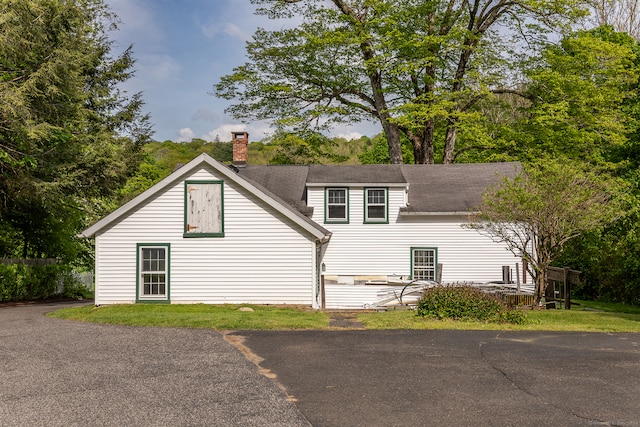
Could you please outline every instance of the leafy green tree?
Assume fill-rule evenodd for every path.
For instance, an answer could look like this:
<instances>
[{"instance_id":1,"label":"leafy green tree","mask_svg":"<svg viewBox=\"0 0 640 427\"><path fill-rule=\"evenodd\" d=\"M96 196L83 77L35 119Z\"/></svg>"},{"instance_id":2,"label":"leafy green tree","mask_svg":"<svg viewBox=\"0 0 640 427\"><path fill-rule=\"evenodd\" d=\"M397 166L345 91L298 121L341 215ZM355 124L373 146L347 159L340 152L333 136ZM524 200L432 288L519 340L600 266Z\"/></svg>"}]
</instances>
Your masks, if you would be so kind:
<instances>
[{"instance_id":1,"label":"leafy green tree","mask_svg":"<svg viewBox=\"0 0 640 427\"><path fill-rule=\"evenodd\" d=\"M114 193L138 163L140 146L148 141L151 132L147 117L140 112L143 104L139 94L128 96L117 88L132 75L133 60L130 48L113 59L107 32L115 20L101 0L60 1L56 0L0 0L2 27L0 34L0 219L8 225L19 238L4 246L4 255L37 256L72 258L75 250L60 250L74 243L76 233L85 221L95 216L103 198Z\"/></svg>"},{"instance_id":2,"label":"leafy green tree","mask_svg":"<svg viewBox=\"0 0 640 427\"><path fill-rule=\"evenodd\" d=\"M325 164L340 163L346 159L345 156L341 156L334 153L333 149L335 145L334 141L316 132L306 132L302 135L283 132L278 132L266 140L268 144L276 146L274 155L269 161L270 164Z\"/></svg>"},{"instance_id":3,"label":"leafy green tree","mask_svg":"<svg viewBox=\"0 0 640 427\"><path fill-rule=\"evenodd\" d=\"M386 140L383 134L377 134L371 141L371 146L360 154L358 158L362 164L385 164L390 163L390 160ZM413 153L411 145L407 138L402 138L402 145L403 163L413 163Z\"/></svg>"},{"instance_id":4,"label":"leafy green tree","mask_svg":"<svg viewBox=\"0 0 640 427\"><path fill-rule=\"evenodd\" d=\"M335 0L324 2L309 0L252 0L262 6L258 12L276 20L296 18L302 22L296 27L273 31L259 29L247 46L249 62L234 69L233 73L222 78L215 86L216 95L235 102L227 111L237 119L273 119L277 125L299 131L313 125L320 128L363 120L375 120L380 123L386 137L390 162L402 163L401 135L412 142L415 163L434 163L436 147L442 148L442 162L454 162L458 133L464 131L469 138L480 128L464 125L480 119L477 103L497 89L510 85L513 75L509 66L518 59L513 47L524 42L530 47L545 34L540 24L556 29L582 13L580 2L537 0L451 2L406 0Z\"/></svg>"},{"instance_id":5,"label":"leafy green tree","mask_svg":"<svg viewBox=\"0 0 640 427\"><path fill-rule=\"evenodd\" d=\"M583 271L583 286L576 291L580 297L606 299L637 303L640 290L640 269L637 262L639 252L637 211L639 206L637 169L640 150L639 126L640 110L638 81L640 59L638 44L626 34L614 31L612 27L605 26L587 31L580 31L566 36L556 45L548 47L526 72L529 84L520 91L502 94L503 105L487 111L497 137L491 148L471 154L483 160L512 159L529 163L541 158L554 157L565 159L569 168L594 168L607 176L615 176L627 182L625 194L627 208L617 220L582 233L565 244L557 262Z\"/></svg>"},{"instance_id":6,"label":"leafy green tree","mask_svg":"<svg viewBox=\"0 0 640 427\"><path fill-rule=\"evenodd\" d=\"M638 106L637 86L640 69L637 64L637 45L627 34L617 33L610 27L601 27L590 31L582 31L566 36L556 45L549 46L524 72L527 77L526 85L520 90L501 94L502 105L486 110L485 117L493 123L487 125L496 136L492 144L485 144L485 152L478 155L491 159L515 159L526 162L534 161L544 156L562 156L578 162L585 162L594 165L607 165L612 169L620 166L621 150L628 149L632 130L637 122L633 112Z\"/></svg>"},{"instance_id":7,"label":"leafy green tree","mask_svg":"<svg viewBox=\"0 0 640 427\"><path fill-rule=\"evenodd\" d=\"M568 265L582 272L580 286L572 289L574 296L581 299L617 302L640 306L640 234L638 228L640 221L640 202L636 187L633 199L628 208L621 218L611 224L593 231L581 234L578 238L568 242L561 257L557 260L557 265Z\"/></svg>"},{"instance_id":8,"label":"leafy green tree","mask_svg":"<svg viewBox=\"0 0 640 427\"><path fill-rule=\"evenodd\" d=\"M545 291L547 281L546 270L562 253L565 244L583 233L599 229L611 223L621 215L620 190L617 183L604 177L582 171L563 160L547 160L534 167L529 167L512 180L504 179L485 193L478 209L480 213L473 218L469 226L498 242L505 243L511 252L526 261L528 272L535 280L535 301L539 302Z\"/></svg>"}]
</instances>

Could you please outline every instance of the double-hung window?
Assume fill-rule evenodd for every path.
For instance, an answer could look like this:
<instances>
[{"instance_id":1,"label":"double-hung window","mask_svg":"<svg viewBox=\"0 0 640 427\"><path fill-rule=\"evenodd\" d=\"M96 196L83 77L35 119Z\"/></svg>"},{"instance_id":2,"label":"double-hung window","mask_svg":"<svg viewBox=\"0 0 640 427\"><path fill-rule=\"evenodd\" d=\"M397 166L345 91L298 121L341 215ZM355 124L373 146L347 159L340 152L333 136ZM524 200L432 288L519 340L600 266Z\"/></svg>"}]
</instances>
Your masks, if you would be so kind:
<instances>
[{"instance_id":1,"label":"double-hung window","mask_svg":"<svg viewBox=\"0 0 640 427\"><path fill-rule=\"evenodd\" d=\"M411 248L412 280L426 280L435 281L437 277L437 248Z\"/></svg>"},{"instance_id":2,"label":"double-hung window","mask_svg":"<svg viewBox=\"0 0 640 427\"><path fill-rule=\"evenodd\" d=\"M365 202L364 223L388 223L388 192L387 188L365 188Z\"/></svg>"},{"instance_id":3,"label":"double-hung window","mask_svg":"<svg viewBox=\"0 0 640 427\"><path fill-rule=\"evenodd\" d=\"M138 272L137 289L137 301L169 301L169 244L138 244L137 247L138 252L137 257Z\"/></svg>"},{"instance_id":4,"label":"double-hung window","mask_svg":"<svg viewBox=\"0 0 640 427\"><path fill-rule=\"evenodd\" d=\"M348 192L348 188L325 188L325 223L346 223L349 221Z\"/></svg>"}]
</instances>

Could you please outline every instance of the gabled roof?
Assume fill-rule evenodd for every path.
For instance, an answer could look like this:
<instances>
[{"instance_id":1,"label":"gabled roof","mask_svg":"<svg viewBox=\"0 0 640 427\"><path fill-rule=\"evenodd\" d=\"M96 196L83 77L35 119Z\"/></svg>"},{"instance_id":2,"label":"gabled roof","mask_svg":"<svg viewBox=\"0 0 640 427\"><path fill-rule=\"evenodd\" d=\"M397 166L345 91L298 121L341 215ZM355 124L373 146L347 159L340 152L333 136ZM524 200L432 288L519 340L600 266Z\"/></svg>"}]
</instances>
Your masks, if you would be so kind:
<instances>
[{"instance_id":1,"label":"gabled roof","mask_svg":"<svg viewBox=\"0 0 640 427\"><path fill-rule=\"evenodd\" d=\"M170 175L135 198L100 220L82 232L81 235L85 237L93 237L152 200L156 195L166 190L194 172L202 168L211 168L215 174L238 185L259 199L274 207L277 211L314 237L321 240L327 240L332 236L330 232L301 213L297 206L293 206L259 182L246 179L240 174L209 156L203 153L185 165L175 171Z\"/></svg>"},{"instance_id":2,"label":"gabled roof","mask_svg":"<svg viewBox=\"0 0 640 427\"><path fill-rule=\"evenodd\" d=\"M520 162L505 163L414 165L319 165L299 166L275 165L269 166L249 165L238 170L240 175L260 184L303 213L308 214L311 209L306 204L305 188L311 186L348 185L367 186L402 186L408 189L408 205L400 213L404 215L445 215L466 213L479 205L483 191L502 177L514 177L521 169Z\"/></svg>"}]
</instances>

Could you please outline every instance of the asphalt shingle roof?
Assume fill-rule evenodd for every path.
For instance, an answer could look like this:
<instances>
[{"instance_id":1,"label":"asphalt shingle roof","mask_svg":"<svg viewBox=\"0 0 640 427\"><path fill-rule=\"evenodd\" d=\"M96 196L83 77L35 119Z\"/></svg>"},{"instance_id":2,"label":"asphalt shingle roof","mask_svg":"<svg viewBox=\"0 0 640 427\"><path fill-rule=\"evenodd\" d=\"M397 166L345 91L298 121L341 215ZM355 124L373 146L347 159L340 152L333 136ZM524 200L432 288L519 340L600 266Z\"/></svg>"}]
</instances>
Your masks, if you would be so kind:
<instances>
[{"instance_id":1,"label":"asphalt shingle roof","mask_svg":"<svg viewBox=\"0 0 640 427\"><path fill-rule=\"evenodd\" d=\"M381 164L379 165L310 165L309 173L307 183L338 184L354 184L358 183L371 184L382 184L403 183L407 182L401 171L400 165Z\"/></svg>"},{"instance_id":2,"label":"asphalt shingle roof","mask_svg":"<svg viewBox=\"0 0 640 427\"><path fill-rule=\"evenodd\" d=\"M407 212L465 212L478 206L483 192L502 177L514 177L520 169L520 163L508 163L459 164L419 165L401 165L402 171L409 184L409 188Z\"/></svg>"},{"instance_id":3,"label":"asphalt shingle roof","mask_svg":"<svg viewBox=\"0 0 640 427\"><path fill-rule=\"evenodd\" d=\"M238 174L258 184L274 194L302 213L309 214L311 210L306 204L306 186L316 184L334 184L338 185L361 184L365 185L406 184L408 188L408 206L403 211L410 213L445 213L469 211L480 203L482 193L492 184L496 182L502 177L514 177L521 168L519 162L505 163L460 164L444 165L310 165L306 166L276 165L269 166L255 165L238 168Z\"/></svg>"},{"instance_id":4,"label":"asphalt shingle roof","mask_svg":"<svg viewBox=\"0 0 640 427\"><path fill-rule=\"evenodd\" d=\"M267 166L261 165L243 167L237 168L239 175L256 183L265 188L302 213L306 214L310 211L306 204L306 185L309 168L309 166L287 165L271 165Z\"/></svg>"}]
</instances>

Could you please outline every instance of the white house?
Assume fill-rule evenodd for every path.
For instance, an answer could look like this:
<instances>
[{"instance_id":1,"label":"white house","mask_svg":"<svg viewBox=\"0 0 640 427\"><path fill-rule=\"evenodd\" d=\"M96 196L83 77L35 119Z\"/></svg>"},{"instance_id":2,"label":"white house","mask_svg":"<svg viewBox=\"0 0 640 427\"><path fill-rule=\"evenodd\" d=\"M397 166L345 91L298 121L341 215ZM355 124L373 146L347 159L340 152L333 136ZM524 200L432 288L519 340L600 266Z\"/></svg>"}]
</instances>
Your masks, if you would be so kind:
<instances>
[{"instance_id":1,"label":"white house","mask_svg":"<svg viewBox=\"0 0 640 427\"><path fill-rule=\"evenodd\" d=\"M513 176L519 167L517 163L442 165L360 165L254 166L247 163L248 134L234 132L234 165L228 166L202 154L160 182L84 231L82 235L95 239L96 305L132 302L302 304L318 308L358 308L372 302L387 285L378 283L389 276L449 282L484 282L502 280L502 267L520 262L504 246L462 226L467 220L470 210L479 203L483 191L502 176Z\"/></svg>"}]
</instances>

